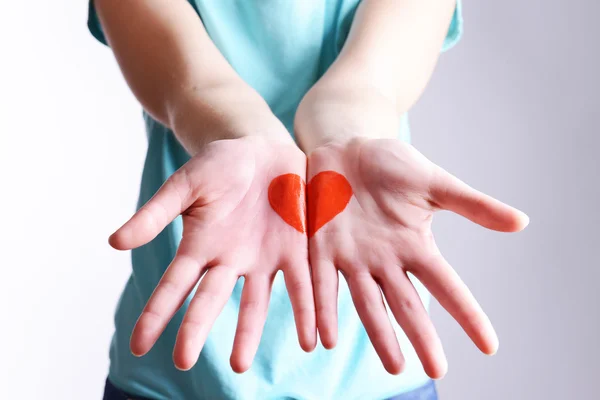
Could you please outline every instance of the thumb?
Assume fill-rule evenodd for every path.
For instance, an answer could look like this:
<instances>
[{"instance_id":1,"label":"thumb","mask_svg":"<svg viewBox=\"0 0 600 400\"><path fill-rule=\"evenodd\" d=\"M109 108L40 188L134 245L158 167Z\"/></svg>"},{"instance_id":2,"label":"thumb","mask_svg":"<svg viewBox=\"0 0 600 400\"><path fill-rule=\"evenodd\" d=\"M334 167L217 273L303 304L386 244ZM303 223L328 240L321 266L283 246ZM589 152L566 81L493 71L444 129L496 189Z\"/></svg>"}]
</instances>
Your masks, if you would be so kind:
<instances>
[{"instance_id":1,"label":"thumb","mask_svg":"<svg viewBox=\"0 0 600 400\"><path fill-rule=\"evenodd\" d=\"M190 194L191 190L189 181L184 170L180 169L173 174L161 187L151 199L131 217L128 221L109 237L109 244L114 248L120 250L127 250L139 247L153 240L165 227L190 206L193 201Z\"/></svg>"},{"instance_id":2,"label":"thumb","mask_svg":"<svg viewBox=\"0 0 600 400\"><path fill-rule=\"evenodd\" d=\"M480 225L493 230L505 232L515 232L523 230L529 224L529 217L524 213L494 198L474 189L440 167L436 168L430 187L431 200L441 208L457 213Z\"/></svg>"}]
</instances>

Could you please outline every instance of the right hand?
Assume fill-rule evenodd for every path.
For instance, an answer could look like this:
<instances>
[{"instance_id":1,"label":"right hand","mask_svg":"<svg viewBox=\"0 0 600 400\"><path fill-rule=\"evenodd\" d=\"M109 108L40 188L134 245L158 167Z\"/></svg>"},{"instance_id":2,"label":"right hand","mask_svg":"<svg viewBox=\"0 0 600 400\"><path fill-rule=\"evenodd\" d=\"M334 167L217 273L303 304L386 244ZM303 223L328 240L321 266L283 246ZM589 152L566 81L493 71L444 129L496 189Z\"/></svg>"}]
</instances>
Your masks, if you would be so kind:
<instances>
[{"instance_id":1,"label":"right hand","mask_svg":"<svg viewBox=\"0 0 600 400\"><path fill-rule=\"evenodd\" d=\"M195 364L212 325L229 298L239 277L245 276L237 328L230 362L235 372L243 372L249 368L257 350L266 318L272 283L277 271L282 269L293 308L300 345L306 351L312 351L316 345L316 321L312 288L308 262L304 217L304 183L306 172L306 156L292 143L249 137L239 139L214 141L172 175L151 199L126 223L110 237L109 242L115 249L126 250L141 246L151 241L174 219L181 214L183 221L183 235L176 254L147 303L132 333L131 350L137 357L146 354L153 346L170 320L182 305L197 283L202 279L190 303L177 336L173 356L177 369L188 370ZM284 198L289 206L296 206L301 217L296 229L282 219L270 205L269 186L273 179L284 174L295 174L297 179L285 182L299 188L297 204L293 198Z\"/></svg>"}]
</instances>

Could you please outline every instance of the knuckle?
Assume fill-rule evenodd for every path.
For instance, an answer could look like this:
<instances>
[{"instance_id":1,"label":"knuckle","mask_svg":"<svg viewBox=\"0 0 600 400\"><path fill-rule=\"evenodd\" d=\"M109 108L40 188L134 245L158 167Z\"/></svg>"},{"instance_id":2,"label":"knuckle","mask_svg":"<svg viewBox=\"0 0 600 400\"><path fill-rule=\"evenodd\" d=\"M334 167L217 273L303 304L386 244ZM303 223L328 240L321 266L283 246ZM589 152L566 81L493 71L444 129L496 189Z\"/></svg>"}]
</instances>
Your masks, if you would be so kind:
<instances>
[{"instance_id":1,"label":"knuckle","mask_svg":"<svg viewBox=\"0 0 600 400\"><path fill-rule=\"evenodd\" d=\"M238 336L238 338L245 338L252 337L254 334L255 330L251 324L242 324L244 325L239 325L236 331L236 336Z\"/></svg>"},{"instance_id":2,"label":"knuckle","mask_svg":"<svg viewBox=\"0 0 600 400\"><path fill-rule=\"evenodd\" d=\"M138 213L142 216L145 216L145 219L151 224L153 229L159 229L162 224L162 221L165 221L167 218L167 214L165 208L161 204L156 202L152 202L152 203L140 209Z\"/></svg>"},{"instance_id":3,"label":"knuckle","mask_svg":"<svg viewBox=\"0 0 600 400\"><path fill-rule=\"evenodd\" d=\"M408 297L402 297L398 299L397 300L397 306L402 314L413 314L417 312L418 312L419 306L419 305L416 300L412 299Z\"/></svg>"},{"instance_id":4,"label":"knuckle","mask_svg":"<svg viewBox=\"0 0 600 400\"><path fill-rule=\"evenodd\" d=\"M142 331L147 331L152 326L157 324L161 322L163 317L158 311L154 310L151 306L147 306L142 313L137 324L138 329Z\"/></svg>"},{"instance_id":5,"label":"knuckle","mask_svg":"<svg viewBox=\"0 0 600 400\"><path fill-rule=\"evenodd\" d=\"M190 316L185 320L183 322L181 328L182 332L192 334L196 332L200 331L203 325L203 321L200 319L194 316Z\"/></svg>"},{"instance_id":6,"label":"knuckle","mask_svg":"<svg viewBox=\"0 0 600 400\"><path fill-rule=\"evenodd\" d=\"M247 300L240 303L240 312L249 313L253 313L259 311L260 307L260 302L256 300Z\"/></svg>"},{"instance_id":7,"label":"knuckle","mask_svg":"<svg viewBox=\"0 0 600 400\"><path fill-rule=\"evenodd\" d=\"M169 189L176 193L179 199L182 205L192 192L193 186L192 178L189 171L187 167L183 167L175 172L167 181L166 185Z\"/></svg>"},{"instance_id":8,"label":"knuckle","mask_svg":"<svg viewBox=\"0 0 600 400\"><path fill-rule=\"evenodd\" d=\"M332 302L331 304L327 302L321 302L316 305L316 310L317 314L324 316L327 316L332 315L336 313L336 308L334 304Z\"/></svg>"},{"instance_id":9,"label":"knuckle","mask_svg":"<svg viewBox=\"0 0 600 400\"><path fill-rule=\"evenodd\" d=\"M365 269L363 265L360 264L357 260L344 258L340 258L337 263L339 270L347 277L354 277L358 278L365 273Z\"/></svg>"},{"instance_id":10,"label":"knuckle","mask_svg":"<svg viewBox=\"0 0 600 400\"><path fill-rule=\"evenodd\" d=\"M180 293L181 289L181 284L177 281L170 278L163 278L160 282L155 291L155 295L159 295L163 293L169 296L174 296Z\"/></svg>"},{"instance_id":11,"label":"knuckle","mask_svg":"<svg viewBox=\"0 0 600 400\"><path fill-rule=\"evenodd\" d=\"M309 288L309 281L308 283L305 279L295 276L293 276L288 278L287 282L288 290L291 292L302 292Z\"/></svg>"},{"instance_id":12,"label":"knuckle","mask_svg":"<svg viewBox=\"0 0 600 400\"><path fill-rule=\"evenodd\" d=\"M211 291L205 290L201 290L203 291L197 291L195 295L195 300L200 303L202 304L211 305L215 303L219 300L219 296Z\"/></svg>"},{"instance_id":13,"label":"knuckle","mask_svg":"<svg viewBox=\"0 0 600 400\"><path fill-rule=\"evenodd\" d=\"M295 311L298 316L299 320L305 321L304 323L309 320L313 320L314 321L315 316L315 312L314 305L308 304L297 304L295 307Z\"/></svg>"}]
</instances>

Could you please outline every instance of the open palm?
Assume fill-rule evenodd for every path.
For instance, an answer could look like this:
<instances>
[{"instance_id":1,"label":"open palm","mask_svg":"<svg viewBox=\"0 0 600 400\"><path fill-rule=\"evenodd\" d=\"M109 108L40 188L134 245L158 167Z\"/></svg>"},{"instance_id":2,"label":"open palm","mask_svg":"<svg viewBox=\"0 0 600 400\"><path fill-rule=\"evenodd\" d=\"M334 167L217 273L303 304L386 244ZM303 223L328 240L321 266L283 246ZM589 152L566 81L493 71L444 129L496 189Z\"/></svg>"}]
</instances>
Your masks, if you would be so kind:
<instances>
[{"instance_id":1,"label":"open palm","mask_svg":"<svg viewBox=\"0 0 600 400\"><path fill-rule=\"evenodd\" d=\"M212 142L169 178L152 199L110 237L110 244L117 249L131 249L149 242L181 213L183 220L183 235L176 255L160 281L138 320L131 337L131 349L134 354L143 355L150 350L170 320L198 284L179 330L174 351L174 362L178 368L186 370L195 364L212 325L229 298L239 277L245 278L236 333L231 360L232 368L239 372L248 369L257 350L267 313L272 282L278 269L283 271L294 312L301 347L310 352L316 345L315 310L308 261L306 235L303 230L304 221L285 221L270 205L268 187L273 178L292 173L295 178L284 183L286 194L300 188L297 214L304 216L304 200L303 181L306 171L306 156L292 143L270 142L262 139L245 138Z\"/></svg>"},{"instance_id":2,"label":"open palm","mask_svg":"<svg viewBox=\"0 0 600 400\"><path fill-rule=\"evenodd\" d=\"M403 367L403 357L382 298L382 291L395 318L413 345L428 375L436 379L444 375L447 365L439 338L417 293L407 274L409 272L419 279L442 305L460 324L476 345L485 353L494 354L498 345L497 337L488 319L466 286L442 256L435 244L431 230L432 217L435 211L444 209L453 211L485 227L500 231L519 231L527 225L527 217L519 211L473 189L428 160L410 145L394 139L355 139L343 144L323 146L310 153L308 178L316 183L308 191L309 253L313 275L319 335L325 347L334 347L337 339L337 304L338 270L342 272L347 282L358 313L374 346L386 369L392 373L399 373ZM335 180L318 178L333 175Z\"/></svg>"}]
</instances>

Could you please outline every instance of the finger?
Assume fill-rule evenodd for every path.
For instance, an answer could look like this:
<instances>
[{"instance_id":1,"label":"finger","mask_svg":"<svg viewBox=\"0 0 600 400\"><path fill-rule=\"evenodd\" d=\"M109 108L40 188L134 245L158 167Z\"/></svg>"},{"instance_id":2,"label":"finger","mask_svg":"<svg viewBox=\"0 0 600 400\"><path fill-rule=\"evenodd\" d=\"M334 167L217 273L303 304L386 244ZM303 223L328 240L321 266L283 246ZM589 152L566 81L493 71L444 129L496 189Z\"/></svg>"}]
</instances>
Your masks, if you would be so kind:
<instances>
[{"instance_id":1,"label":"finger","mask_svg":"<svg viewBox=\"0 0 600 400\"><path fill-rule=\"evenodd\" d=\"M372 343L386 370L392 374L398 374L402 372L404 365L404 358L401 351L394 331L385 308L379 287L370 275L366 274L356 274L349 277L347 280L354 304L361 320Z\"/></svg>"},{"instance_id":2,"label":"finger","mask_svg":"<svg viewBox=\"0 0 600 400\"><path fill-rule=\"evenodd\" d=\"M440 339L418 294L405 272L400 267L392 266L383 270L378 280L388 304L396 320L411 342L428 376L435 380L441 378L447 373L447 362Z\"/></svg>"},{"instance_id":3,"label":"finger","mask_svg":"<svg viewBox=\"0 0 600 400\"><path fill-rule=\"evenodd\" d=\"M459 324L479 349L486 354L493 355L498 349L498 338L490 321L468 288L455 271L440 254L425 260L420 260L409 266L409 270L422 282L431 293Z\"/></svg>"},{"instance_id":4,"label":"finger","mask_svg":"<svg viewBox=\"0 0 600 400\"><path fill-rule=\"evenodd\" d=\"M258 277L249 277L245 280L240 303L238 321L237 326L230 363L234 372L241 373L249 369L258 348L267 314L271 290L272 280L268 277L256 276Z\"/></svg>"},{"instance_id":5,"label":"finger","mask_svg":"<svg viewBox=\"0 0 600 400\"><path fill-rule=\"evenodd\" d=\"M433 202L443 208L457 213L484 227L498 231L511 232L519 231L525 228L529 221L528 216L522 212L487 195L472 188L468 185L439 167L436 171L430 188L430 192Z\"/></svg>"},{"instance_id":6,"label":"finger","mask_svg":"<svg viewBox=\"0 0 600 400\"><path fill-rule=\"evenodd\" d=\"M300 345L304 351L309 352L313 350L316 346L316 317L310 270L307 263L297 263L287 266L284 270L284 277L286 286L290 299L293 310L296 327Z\"/></svg>"},{"instance_id":7,"label":"finger","mask_svg":"<svg viewBox=\"0 0 600 400\"><path fill-rule=\"evenodd\" d=\"M140 316L133 330L130 341L130 347L133 354L137 356L142 356L150 350L164 330L171 319L181 306L200 278L206 264L206 260L199 260L180 250L185 247L181 245L179 250L158 284Z\"/></svg>"},{"instance_id":8,"label":"finger","mask_svg":"<svg viewBox=\"0 0 600 400\"><path fill-rule=\"evenodd\" d=\"M186 173L184 169L180 169L171 176L161 187L152 198L131 217L132 218L109 237L109 244L116 249L121 250L127 250L141 246L151 241L171 222L180 214L191 205L189 193L191 189Z\"/></svg>"},{"instance_id":9,"label":"finger","mask_svg":"<svg viewBox=\"0 0 600 400\"><path fill-rule=\"evenodd\" d=\"M178 333L173 354L175 365L179 370L189 370L196 362L203 347L211 327L230 297L238 278L237 274L230 268L223 266L218 266L210 268L201 281L189 306Z\"/></svg>"},{"instance_id":10,"label":"finger","mask_svg":"<svg viewBox=\"0 0 600 400\"><path fill-rule=\"evenodd\" d=\"M327 349L333 349L337 343L338 325L337 307L338 299L338 273L333 263L323 260L319 260L312 265L313 284L315 293L315 299L317 326L320 339L323 345Z\"/></svg>"}]
</instances>

